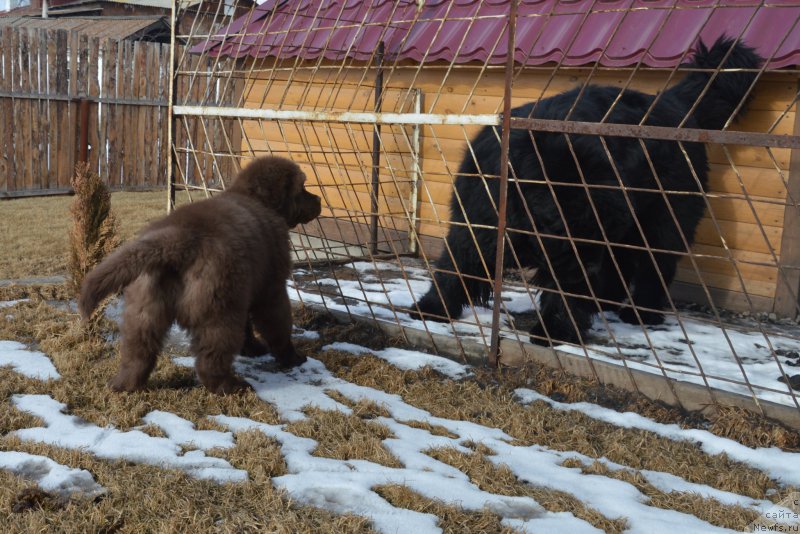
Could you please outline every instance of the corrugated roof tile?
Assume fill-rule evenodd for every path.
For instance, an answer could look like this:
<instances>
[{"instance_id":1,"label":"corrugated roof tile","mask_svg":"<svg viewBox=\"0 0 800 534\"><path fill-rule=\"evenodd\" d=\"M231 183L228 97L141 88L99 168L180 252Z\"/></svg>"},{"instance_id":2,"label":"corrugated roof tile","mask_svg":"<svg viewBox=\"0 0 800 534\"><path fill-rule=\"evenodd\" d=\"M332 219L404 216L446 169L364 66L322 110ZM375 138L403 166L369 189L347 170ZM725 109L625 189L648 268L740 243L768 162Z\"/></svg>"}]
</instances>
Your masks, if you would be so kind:
<instances>
[{"instance_id":1,"label":"corrugated roof tile","mask_svg":"<svg viewBox=\"0 0 800 534\"><path fill-rule=\"evenodd\" d=\"M741 39L769 59L770 68L800 65L800 0L772 0L768 3L751 0L521 0L518 9L517 36L514 54L517 62L529 65L559 62L565 65L582 65L598 62L603 66L620 67L640 63L653 67L672 67L680 63L700 39L710 43L724 33ZM436 0L368 1L344 0L285 2L268 0L208 41L194 47L193 51L236 57L316 58L370 60L379 42L384 41L387 60L400 60L505 63L507 49L507 25L509 6L508 0Z\"/></svg>"}]
</instances>

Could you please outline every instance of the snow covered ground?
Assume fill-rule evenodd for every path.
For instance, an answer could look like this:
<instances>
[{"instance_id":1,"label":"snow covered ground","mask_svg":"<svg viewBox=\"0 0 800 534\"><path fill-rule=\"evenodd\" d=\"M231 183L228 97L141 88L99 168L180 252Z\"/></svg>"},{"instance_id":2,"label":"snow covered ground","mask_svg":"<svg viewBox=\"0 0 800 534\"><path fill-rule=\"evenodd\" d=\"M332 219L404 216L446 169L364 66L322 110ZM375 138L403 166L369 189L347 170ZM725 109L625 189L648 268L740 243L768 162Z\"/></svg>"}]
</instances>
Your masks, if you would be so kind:
<instances>
[{"instance_id":1,"label":"snow covered ground","mask_svg":"<svg viewBox=\"0 0 800 534\"><path fill-rule=\"evenodd\" d=\"M564 344L554 347L562 351L619 364L623 358L631 368L662 375L662 367L668 377L704 385L703 375L707 377L709 386L791 406L800 406L800 391L793 390L778 378L800 374L800 328L794 336L770 333L754 324L748 331L721 326L684 315L679 320L669 315L664 324L650 327L636 326L621 322L615 312L607 312L602 316L596 317L590 332L590 343L585 347ZM336 290L337 295L319 294L310 285L302 286L290 282L290 296L304 302L323 304L330 309L344 311L369 318L373 317L438 334L463 336L488 345L491 320L491 309L481 307L465 310L461 322L450 324L428 321L424 324L405 313L395 312L391 308L408 308L431 287L427 270L408 266L403 267L407 277L403 278L396 264L388 263L356 262L346 265L359 273L359 280L324 278L316 280L320 287ZM508 314L531 312L536 298L520 287L508 287L503 290L504 310L501 319L504 330L501 335L513 338ZM310 274L299 270L298 275Z\"/></svg>"},{"instance_id":2,"label":"snow covered ground","mask_svg":"<svg viewBox=\"0 0 800 534\"><path fill-rule=\"evenodd\" d=\"M207 414L228 431L197 430L193 423L168 412L152 411L143 418L142 425L156 425L167 437L153 437L137 429L122 431L109 426L102 428L69 414L65 405L46 395L15 395L11 400L18 409L42 419L44 426L14 431L19 439L88 451L98 457L180 469L195 477L230 483L247 483L248 473L229 464L225 459L205 454L209 449L223 450L234 446L237 432L257 430L278 441L289 472L272 480L275 485L286 490L292 500L339 513L352 513L369 518L378 532L439 532L436 516L393 506L372 489L385 484L402 484L424 496L469 510L489 509L503 518L503 524L522 532L599 532L595 527L569 513L551 513L530 497L508 497L481 490L461 471L426 454L429 449L447 447L469 453L468 443L481 444L496 452L490 461L508 466L519 479L540 486L566 492L609 518L627 517L631 533L726 532L691 515L648 505L648 498L629 483L562 465L568 458L588 466L597 460L576 452L552 450L546 447L515 445L512 437L498 429L460 420L437 417L405 402L400 396L348 382L333 375L320 361L313 359L289 372L276 372L270 356L236 359L236 370L252 384L261 400L272 405L286 423L306 419L303 408L310 406L349 413L351 409L328 395L331 390L352 401L369 400L383 407L389 415L375 418L393 433L382 443L404 466L389 467L363 460L339 460L311 455L318 443L287 431L284 424L273 425L224 414ZM800 455L773 449L751 449L707 432L660 424L635 414L622 414L589 403L560 404L529 390L516 391L522 405L541 399L560 410L576 410L619 426L643 428L675 440L698 441L709 454L723 453L763 471L788 485L800 486ZM11 451L0 452L0 467L35 481L44 489L64 494L98 495L104 491L88 472L57 464L48 458ZM754 499L688 481L667 472L641 471L646 480L663 492L690 492L763 512L781 510L769 501ZM471 369L446 359L418 352L394 349L376 351L356 345L337 343L326 347L358 354L370 353L405 370L430 366L456 379L469 375ZM58 380L58 375L41 373L43 355L4 341L0 346L0 361L23 375L41 380ZM447 429L448 436L433 434L409 423L424 422ZM629 468L602 458L598 460L612 471ZM193 365L193 357L174 358L179 365ZM300 331L299 337L314 337L315 333Z\"/></svg>"}]
</instances>

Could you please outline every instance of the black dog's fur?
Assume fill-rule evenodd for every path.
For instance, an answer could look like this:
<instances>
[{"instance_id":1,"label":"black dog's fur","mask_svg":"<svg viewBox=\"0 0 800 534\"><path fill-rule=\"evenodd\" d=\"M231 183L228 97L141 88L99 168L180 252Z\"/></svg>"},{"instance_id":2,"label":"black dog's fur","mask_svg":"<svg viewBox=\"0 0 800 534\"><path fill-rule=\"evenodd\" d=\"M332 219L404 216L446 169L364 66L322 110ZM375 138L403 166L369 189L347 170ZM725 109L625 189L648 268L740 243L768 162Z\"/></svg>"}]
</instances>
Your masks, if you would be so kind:
<instances>
[{"instance_id":1,"label":"black dog's fur","mask_svg":"<svg viewBox=\"0 0 800 534\"><path fill-rule=\"evenodd\" d=\"M691 244L706 203L698 194L664 194L658 190L701 193L707 185L708 163L703 143L683 143L689 162L676 142L645 139L646 154L638 138L606 137L604 141L615 165L611 163L599 136L570 135L573 153L563 134L536 133L515 129L510 132L509 176L522 181L509 181L507 226L511 247L506 240L505 267L524 266L538 269L533 283L542 289L539 322L531 329L534 343L549 338L578 343L599 308L590 295L609 302L600 304L605 309L619 309L622 320L635 324L642 323L659 324L666 296L664 287L672 282L680 255L672 253L653 253L654 262L646 251L624 248L612 244L643 246L680 253L687 252L682 235ZM496 250L496 230L473 227L472 234L466 224L496 227L499 180L484 180L480 175L500 175L500 130L487 126L476 136L460 166L451 203L452 224L446 238L446 249L436 263L435 283L416 305L422 314L437 321L460 317L464 304L485 302L491 295L491 286L485 279L494 277ZM676 127L683 121L686 128L721 129L747 95L756 76L753 72L721 72L709 83L709 72L690 72L681 82L657 96L611 87L589 85L582 91L578 88L512 110L512 116L564 120L572 107L571 121L600 122L613 104L607 123L638 124L651 107L645 125ZM709 69L720 67L754 69L763 61L752 49L723 36L709 50L701 43L690 67ZM589 244L546 235L606 241L613 245ZM628 187L651 190L622 193L619 182ZM630 292L636 311L628 305L619 308ZM589 185L607 185L611 188L583 187L583 180ZM687 114L699 97L700 101L687 119ZM573 185L551 185L543 180ZM562 297L558 290L575 295Z\"/></svg>"}]
</instances>

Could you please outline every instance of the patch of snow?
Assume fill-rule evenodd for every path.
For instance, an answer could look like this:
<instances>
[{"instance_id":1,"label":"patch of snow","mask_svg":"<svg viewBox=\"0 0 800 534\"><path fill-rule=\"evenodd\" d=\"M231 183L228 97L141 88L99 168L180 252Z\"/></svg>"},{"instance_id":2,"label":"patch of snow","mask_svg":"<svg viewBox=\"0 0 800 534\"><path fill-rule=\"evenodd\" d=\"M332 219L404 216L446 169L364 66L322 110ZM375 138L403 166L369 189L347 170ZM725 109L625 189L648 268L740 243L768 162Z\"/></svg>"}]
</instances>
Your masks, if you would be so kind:
<instances>
[{"instance_id":1,"label":"patch of snow","mask_svg":"<svg viewBox=\"0 0 800 534\"><path fill-rule=\"evenodd\" d=\"M554 347L559 350L617 364L624 358L630 368L661 374L661 366L668 377L678 380L703 384L703 373L712 387L751 396L755 393L758 398L791 406L797 406L794 397L800 396L786 384L777 380L781 374L771 349L800 352L800 340L793 336L759 332L743 332L730 327L719 326L684 316L679 323L675 317L668 316L662 325L644 327L623 323L613 311L595 317L589 333L589 343L584 347L564 344ZM292 297L304 302L321 304L331 309L429 331L434 334L459 337L488 345L491 326L491 307L465 307L461 319L451 323L423 322L391 308L412 308L417 299L426 293L432 284L425 269L402 267L409 274L407 279L398 276L398 265L384 263L356 262L351 266L362 275L362 280L322 279L319 283L338 286L342 297L315 294L297 287L291 282L287 285ZM501 337L514 337L518 335L509 328L511 322L507 314L529 312L538 306L538 292L530 293L519 286L506 286L503 290L503 305L501 315ZM784 370L789 376L796 374L793 367L785 366Z\"/></svg>"},{"instance_id":2,"label":"patch of snow","mask_svg":"<svg viewBox=\"0 0 800 534\"><path fill-rule=\"evenodd\" d=\"M181 454L180 444L168 438L154 437L138 430L121 431L112 427L101 428L77 417L63 413L67 406L46 395L14 395L11 400L17 408L43 420L46 426L18 430L12 433L24 441L32 441L70 449L82 449L102 459L117 459L183 470L194 477L222 482L240 482L248 480L247 472L234 468L224 459L206 456L200 449Z\"/></svg>"},{"instance_id":3,"label":"patch of snow","mask_svg":"<svg viewBox=\"0 0 800 534\"><path fill-rule=\"evenodd\" d=\"M727 531L687 514L649 506L647 497L627 482L581 472L561 465L566 459L576 457L577 453L554 451L545 447L512 445L513 439L501 430L469 422L441 418L406 403L399 396L350 383L335 377L318 361L310 359L302 366L283 373L265 372L263 362L241 359L236 368L254 387L259 397L271 403L286 420L299 420L305 417L301 407L312 406L349 412L348 408L330 398L326 392L335 391L353 401L368 400L382 406L391 416L374 419L393 433L383 444L403 464L404 468L392 468L361 460L337 460L312 456L315 441L288 434L281 425L267 425L246 419L217 416L215 420L236 432L256 428L279 442L289 473L273 480L295 500L324 507L337 513L348 512L369 517L381 532L396 532L400 524L404 530L424 532L432 531L433 520L427 516L392 507L371 490L375 485L400 483L427 497L472 510L487 506L516 528L527 530L548 528L554 531L573 529L589 532L593 527L570 514L558 515L542 511L534 501L504 498L482 491L471 484L464 473L427 455L426 450L448 446L467 453L466 442L481 443L496 453L488 457L494 464L507 466L525 483L566 492L610 518L624 517L628 519L631 532L648 532L672 534L676 531L706 533ZM456 437L435 435L406 423L417 421L443 427ZM689 482L676 477L668 480L678 487ZM752 502L753 509L762 506Z\"/></svg>"},{"instance_id":4,"label":"patch of snow","mask_svg":"<svg viewBox=\"0 0 800 534\"><path fill-rule=\"evenodd\" d=\"M555 349L583 356L587 351L591 358L618 364L621 357L625 358L630 368L660 374L656 352L668 377L678 380L703 384L703 373L712 387L749 396L753 394L746 384L749 380L758 398L795 407L792 395L800 398L800 392L793 392L788 385L777 380L781 373L769 346L776 350L800 351L800 340L776 334L740 331L730 327L725 328L682 316L680 324L675 317L667 316L663 324L644 328L622 322L614 312L605 312L604 319L596 316L588 337L607 339L611 331L618 348L605 343L588 343L585 348L572 345L558 345ZM785 372L791 376L795 369L784 365Z\"/></svg>"},{"instance_id":5,"label":"patch of snow","mask_svg":"<svg viewBox=\"0 0 800 534\"><path fill-rule=\"evenodd\" d=\"M305 339L316 340L320 338L320 334L315 331L307 330L296 327L295 326L292 335L292 337Z\"/></svg>"},{"instance_id":6,"label":"patch of snow","mask_svg":"<svg viewBox=\"0 0 800 534\"><path fill-rule=\"evenodd\" d=\"M156 426L166 433L170 440L182 446L188 446L204 450L216 448L226 449L235 446L232 433L209 430L197 430L192 422L171 413L157 410L149 413L143 418L144 422Z\"/></svg>"},{"instance_id":7,"label":"patch of snow","mask_svg":"<svg viewBox=\"0 0 800 534\"><path fill-rule=\"evenodd\" d=\"M49 357L40 352L28 350L25 345L14 341L0 341L0 366L5 367L10 367L19 373L27 377L42 380L48 380L61 378L59 374Z\"/></svg>"},{"instance_id":8,"label":"patch of snow","mask_svg":"<svg viewBox=\"0 0 800 534\"><path fill-rule=\"evenodd\" d=\"M786 452L776 447L753 449L730 439L717 436L705 430L682 428L676 424L665 424L657 422L633 412L620 412L586 402L566 403L555 401L533 390L521 388L514 391L517 397L523 404L529 404L537 400L543 401L560 410L572 410L579 411L593 418L625 428L634 428L652 432L675 441L686 441L698 443L704 452L710 455L726 454L729 458L749 465L766 473L773 478L786 484L800 486L800 453Z\"/></svg>"},{"instance_id":9,"label":"patch of snow","mask_svg":"<svg viewBox=\"0 0 800 534\"><path fill-rule=\"evenodd\" d=\"M195 364L195 357L191 356L176 356L171 358L174 363L179 366L193 368Z\"/></svg>"},{"instance_id":10,"label":"patch of snow","mask_svg":"<svg viewBox=\"0 0 800 534\"><path fill-rule=\"evenodd\" d=\"M30 299L17 299L19 300L0 301L0 309L10 307L12 307L18 304L18 303L29 302Z\"/></svg>"},{"instance_id":11,"label":"patch of snow","mask_svg":"<svg viewBox=\"0 0 800 534\"><path fill-rule=\"evenodd\" d=\"M94 478L88 470L71 468L58 463L47 457L14 451L0 451L0 468L9 471L28 480L35 482L42 490L54 493L62 497L80 496L92 499L107 492L104 488L95 482Z\"/></svg>"}]
</instances>

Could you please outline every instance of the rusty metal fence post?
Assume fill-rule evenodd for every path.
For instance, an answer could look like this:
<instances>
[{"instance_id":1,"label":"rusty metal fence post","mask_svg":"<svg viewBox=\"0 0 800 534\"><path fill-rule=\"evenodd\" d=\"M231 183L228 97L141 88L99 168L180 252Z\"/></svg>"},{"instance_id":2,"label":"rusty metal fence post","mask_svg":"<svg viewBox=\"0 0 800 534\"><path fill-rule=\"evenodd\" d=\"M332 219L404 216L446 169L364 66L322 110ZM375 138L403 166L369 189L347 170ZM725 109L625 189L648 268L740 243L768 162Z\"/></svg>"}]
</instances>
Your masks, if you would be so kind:
<instances>
[{"instance_id":1,"label":"rusty metal fence post","mask_svg":"<svg viewBox=\"0 0 800 534\"><path fill-rule=\"evenodd\" d=\"M381 124L375 123L373 131L372 162L371 204L370 245L370 249L373 254L377 253L378 249L378 230L379 218L378 214L379 206L380 182L380 176ZM382 108L384 43L379 42L375 60L376 65L375 94L374 107L375 113L380 113Z\"/></svg>"},{"instance_id":2,"label":"rusty metal fence post","mask_svg":"<svg viewBox=\"0 0 800 534\"><path fill-rule=\"evenodd\" d=\"M500 176L500 186L498 204L497 242L493 284L493 302L490 343L489 362L491 367L497 367L499 348L500 309L502 301L502 287L505 243L509 155L511 100L514 62L516 21L518 0L511 0L510 7L508 33L508 47L504 83L503 109L501 133Z\"/></svg>"}]
</instances>

